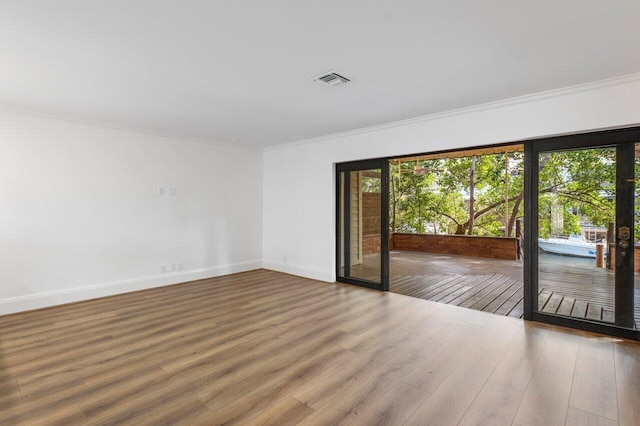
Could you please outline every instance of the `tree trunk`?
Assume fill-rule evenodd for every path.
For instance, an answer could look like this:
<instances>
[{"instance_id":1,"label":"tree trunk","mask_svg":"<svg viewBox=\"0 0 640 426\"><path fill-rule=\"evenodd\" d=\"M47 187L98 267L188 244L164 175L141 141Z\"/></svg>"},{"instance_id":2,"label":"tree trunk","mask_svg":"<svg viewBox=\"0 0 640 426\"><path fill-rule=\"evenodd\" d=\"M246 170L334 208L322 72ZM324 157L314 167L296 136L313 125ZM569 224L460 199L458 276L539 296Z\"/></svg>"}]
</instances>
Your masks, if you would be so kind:
<instances>
[{"instance_id":1,"label":"tree trunk","mask_svg":"<svg viewBox=\"0 0 640 426\"><path fill-rule=\"evenodd\" d=\"M470 175L470 184L469 191L470 195L469 204L469 218L467 226L468 230L468 235L472 235L473 231L475 211L475 182L476 178L475 174L476 156L472 156L471 160Z\"/></svg>"},{"instance_id":2,"label":"tree trunk","mask_svg":"<svg viewBox=\"0 0 640 426\"><path fill-rule=\"evenodd\" d=\"M392 233L396 231L396 217L397 203L395 186L395 180L392 172L393 170L391 163L389 165L391 172L391 193L392 207L391 211L392 215L391 220L391 227ZM400 162L398 166L400 169Z\"/></svg>"},{"instance_id":3,"label":"tree trunk","mask_svg":"<svg viewBox=\"0 0 640 426\"><path fill-rule=\"evenodd\" d=\"M522 202L522 199L517 199L512 210L508 223L508 230L507 235L509 238L512 234L512 231L516 220L518 211L520 206Z\"/></svg>"}]
</instances>

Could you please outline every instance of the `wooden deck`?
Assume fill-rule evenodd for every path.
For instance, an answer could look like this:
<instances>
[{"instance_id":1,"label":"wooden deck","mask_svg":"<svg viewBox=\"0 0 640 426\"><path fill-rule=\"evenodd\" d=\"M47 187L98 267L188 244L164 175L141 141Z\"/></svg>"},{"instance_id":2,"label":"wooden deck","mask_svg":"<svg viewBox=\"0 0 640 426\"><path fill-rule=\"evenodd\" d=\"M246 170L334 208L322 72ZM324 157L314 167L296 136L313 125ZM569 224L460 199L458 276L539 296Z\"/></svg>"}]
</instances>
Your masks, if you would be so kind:
<instances>
[{"instance_id":1,"label":"wooden deck","mask_svg":"<svg viewBox=\"0 0 640 426\"><path fill-rule=\"evenodd\" d=\"M578 265L566 265L558 261L558 256L546 258L541 264L540 271L540 292L538 300L538 309L543 312L607 322L614 322L614 285L615 277L613 271L594 267L588 264ZM638 277L636 273L636 323L640 323L640 288L638 284Z\"/></svg>"},{"instance_id":2,"label":"wooden deck","mask_svg":"<svg viewBox=\"0 0 640 426\"><path fill-rule=\"evenodd\" d=\"M393 251L390 255L390 291L424 299L519 318L523 316L523 264L521 260L515 261L403 251ZM588 262L568 265L562 257L541 255L540 262L539 310L543 312L607 322L613 322L614 300L614 275L612 271L591 266ZM354 272L363 277L373 278L376 267L367 275L368 265L377 264L379 257L372 254L360 270L354 267ZM640 324L640 276L636 274L635 312L636 324Z\"/></svg>"},{"instance_id":3,"label":"wooden deck","mask_svg":"<svg viewBox=\"0 0 640 426\"><path fill-rule=\"evenodd\" d=\"M523 313L522 261L484 259L472 257L400 251L393 251L390 257L390 291L424 299L509 316L520 318Z\"/></svg>"}]
</instances>

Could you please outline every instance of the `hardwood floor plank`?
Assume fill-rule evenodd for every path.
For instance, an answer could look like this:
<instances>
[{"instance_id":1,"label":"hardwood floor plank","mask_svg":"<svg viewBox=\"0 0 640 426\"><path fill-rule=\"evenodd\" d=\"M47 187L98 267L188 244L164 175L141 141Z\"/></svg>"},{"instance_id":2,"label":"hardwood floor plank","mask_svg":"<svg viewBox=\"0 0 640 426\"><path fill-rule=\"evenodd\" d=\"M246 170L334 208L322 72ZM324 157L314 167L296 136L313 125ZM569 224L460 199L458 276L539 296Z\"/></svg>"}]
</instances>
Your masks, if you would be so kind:
<instances>
[{"instance_id":1,"label":"hardwood floor plank","mask_svg":"<svg viewBox=\"0 0 640 426\"><path fill-rule=\"evenodd\" d=\"M43 412L36 415L32 413L26 416L25 424L36 426L50 426L55 425L64 426L74 424L86 424L87 420L81 411L76 406L70 406L57 411L52 414L47 412Z\"/></svg>"},{"instance_id":2,"label":"hardwood floor plank","mask_svg":"<svg viewBox=\"0 0 640 426\"><path fill-rule=\"evenodd\" d=\"M41 415L46 417L46 413L56 413L61 407L72 406L77 406L81 408L85 401L112 396L121 390L133 388L149 383L164 373L156 369L146 369L140 366L136 371L126 376L114 375L108 381L96 386L88 387L77 383L73 386L46 386L24 395L24 398L14 404L4 416L3 420L12 425L19 419L36 418Z\"/></svg>"},{"instance_id":3,"label":"hardwood floor plank","mask_svg":"<svg viewBox=\"0 0 640 426\"><path fill-rule=\"evenodd\" d=\"M460 421L475 399L502 356L499 352L488 351L476 349L467 353L466 357L461 361L457 367L418 409L405 425L443 425L456 424ZM464 382L464 386L459 385Z\"/></svg>"},{"instance_id":4,"label":"hardwood floor plank","mask_svg":"<svg viewBox=\"0 0 640 426\"><path fill-rule=\"evenodd\" d=\"M619 424L622 426L631 426L640 424L640 411L638 401L640 401L640 384L624 380L617 380L618 410Z\"/></svg>"},{"instance_id":5,"label":"hardwood floor plank","mask_svg":"<svg viewBox=\"0 0 640 426\"><path fill-rule=\"evenodd\" d=\"M530 380L537 366L540 357L545 346L549 334L549 330L544 328L525 326L522 332L517 334L507 351L498 364L490 377L494 381L522 391L526 390Z\"/></svg>"},{"instance_id":6,"label":"hardwood floor plank","mask_svg":"<svg viewBox=\"0 0 640 426\"><path fill-rule=\"evenodd\" d=\"M619 423L616 421L598 416L592 413L578 409L570 406L567 415L567 419L564 426L617 426Z\"/></svg>"},{"instance_id":7,"label":"hardwood floor plank","mask_svg":"<svg viewBox=\"0 0 640 426\"><path fill-rule=\"evenodd\" d=\"M550 332L544 347L515 418L515 422L524 426L538 425L564 424L566 418L572 386L579 339L579 335Z\"/></svg>"},{"instance_id":8,"label":"hardwood floor plank","mask_svg":"<svg viewBox=\"0 0 640 426\"><path fill-rule=\"evenodd\" d=\"M492 426L511 425L523 396L524 391L510 387L494 381L489 380L484 386L459 423L460 426L481 425Z\"/></svg>"},{"instance_id":9,"label":"hardwood floor plank","mask_svg":"<svg viewBox=\"0 0 640 426\"><path fill-rule=\"evenodd\" d=\"M444 304L340 284L332 284L260 270L0 317L0 425L67 424L262 424L397 424L500 423L512 416L515 424L539 418L541 423L600 422L616 413L621 424L637 424L640 411L640 343L512 319ZM506 310L502 298L520 304L508 280L490 278L479 272L483 265L469 264L467 277L446 269L430 278L433 287L424 291L453 303L472 299L496 310ZM403 280L405 288L421 285L417 272ZM483 282L482 292L467 284ZM513 416L517 399L522 402Z\"/></svg>"},{"instance_id":10,"label":"hardwood floor plank","mask_svg":"<svg viewBox=\"0 0 640 426\"><path fill-rule=\"evenodd\" d=\"M341 363L353 358L353 352L337 349L333 351L329 351L283 370L278 374L274 374L257 386L250 380L231 386L226 394L218 393L206 400L200 399L215 413L211 417L216 424L243 423L261 413L272 405L284 400L294 393L304 384L315 380L324 374L331 374L332 368L338 368Z\"/></svg>"},{"instance_id":11,"label":"hardwood floor plank","mask_svg":"<svg viewBox=\"0 0 640 426\"><path fill-rule=\"evenodd\" d=\"M402 342L408 342L412 336L406 333L399 341L395 332L386 336L379 336L365 341L355 349L359 355L353 363L345 364L331 374L323 376L314 381L303 384L293 395L297 399L316 409L324 406L334 395L351 386L353 382L361 381L364 377L382 370L382 378L391 377L395 380L402 379L416 363L423 359L419 355L409 352L396 350L398 346L402 346Z\"/></svg>"},{"instance_id":12,"label":"hardwood floor plank","mask_svg":"<svg viewBox=\"0 0 640 426\"><path fill-rule=\"evenodd\" d=\"M218 407L212 404L222 404L223 396L232 395L237 391L239 396L246 392L254 390L256 383L270 384L269 380L275 380L288 373L291 366L311 362L319 357L323 359L340 353L348 357L351 353L342 349L336 344L332 343L332 339L340 335L340 330L335 330L332 334L322 340L313 342L304 346L300 344L292 344L282 339L277 345L240 360L228 365L223 368L211 367L215 375L198 389L197 397L213 409ZM177 372L184 375L184 369ZM219 374L214 371L219 369Z\"/></svg>"},{"instance_id":13,"label":"hardwood floor plank","mask_svg":"<svg viewBox=\"0 0 640 426\"><path fill-rule=\"evenodd\" d=\"M312 408L291 397L290 397L279 403L278 403L266 410L261 414L248 421L246 424L250 426L269 425L278 426L295 425L299 423L314 412Z\"/></svg>"},{"instance_id":14,"label":"hardwood floor plank","mask_svg":"<svg viewBox=\"0 0 640 426\"><path fill-rule=\"evenodd\" d=\"M570 399L569 406L603 417L616 421L618 420L618 406L616 392L616 381L613 344L606 340L582 337L578 353ZM600 401L594 405L593 401Z\"/></svg>"},{"instance_id":15,"label":"hardwood floor plank","mask_svg":"<svg viewBox=\"0 0 640 426\"><path fill-rule=\"evenodd\" d=\"M448 341L432 354L416 364L413 368L413 372L406 378L407 382L425 391L432 393L441 385L465 358L467 355L466 351L471 349L474 345L465 341L456 339Z\"/></svg>"},{"instance_id":16,"label":"hardwood floor plank","mask_svg":"<svg viewBox=\"0 0 640 426\"><path fill-rule=\"evenodd\" d=\"M393 385L394 381L379 373L366 375L360 380L351 381L347 387L341 391L337 393L324 404L321 409L317 409L313 414L303 420L300 424L309 426L314 425L349 425L370 405L384 396Z\"/></svg>"},{"instance_id":17,"label":"hardwood floor plank","mask_svg":"<svg viewBox=\"0 0 640 426\"><path fill-rule=\"evenodd\" d=\"M403 382L397 382L385 395L365 408L361 414L357 416L351 425L356 426L362 425L367 426L382 425L400 425L405 423L418 408L425 401L429 398L430 394Z\"/></svg>"},{"instance_id":18,"label":"hardwood floor plank","mask_svg":"<svg viewBox=\"0 0 640 426\"><path fill-rule=\"evenodd\" d=\"M139 399L128 401L124 401L92 416L86 416L88 425L103 425L107 424L130 425L132 426L144 424L190 424L205 419L213 413L210 410L194 398L188 398L182 397L171 402L157 401L147 398L142 401Z\"/></svg>"},{"instance_id":19,"label":"hardwood floor plank","mask_svg":"<svg viewBox=\"0 0 640 426\"><path fill-rule=\"evenodd\" d=\"M640 385L640 363L637 361L640 360L640 345L635 342L627 341L616 342L614 346L614 351L616 375L616 379Z\"/></svg>"}]
</instances>

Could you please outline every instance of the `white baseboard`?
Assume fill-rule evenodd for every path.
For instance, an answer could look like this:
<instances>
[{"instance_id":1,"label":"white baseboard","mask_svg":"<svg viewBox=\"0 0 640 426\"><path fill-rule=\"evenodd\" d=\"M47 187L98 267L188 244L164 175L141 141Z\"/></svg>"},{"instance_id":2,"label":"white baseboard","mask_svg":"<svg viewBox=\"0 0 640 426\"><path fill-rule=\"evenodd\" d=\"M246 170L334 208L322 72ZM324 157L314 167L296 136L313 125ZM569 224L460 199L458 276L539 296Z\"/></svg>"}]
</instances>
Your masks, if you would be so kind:
<instances>
[{"instance_id":1,"label":"white baseboard","mask_svg":"<svg viewBox=\"0 0 640 426\"><path fill-rule=\"evenodd\" d=\"M258 269L262 267L262 260L254 260L199 269L183 271L100 284L77 288L59 290L10 298L0 300L0 315L25 311L74 302L130 292L180 283Z\"/></svg>"},{"instance_id":2,"label":"white baseboard","mask_svg":"<svg viewBox=\"0 0 640 426\"><path fill-rule=\"evenodd\" d=\"M334 282L335 278L332 272L324 269L317 268L272 260L263 260L262 267L266 269L285 273L322 281L329 282Z\"/></svg>"}]
</instances>

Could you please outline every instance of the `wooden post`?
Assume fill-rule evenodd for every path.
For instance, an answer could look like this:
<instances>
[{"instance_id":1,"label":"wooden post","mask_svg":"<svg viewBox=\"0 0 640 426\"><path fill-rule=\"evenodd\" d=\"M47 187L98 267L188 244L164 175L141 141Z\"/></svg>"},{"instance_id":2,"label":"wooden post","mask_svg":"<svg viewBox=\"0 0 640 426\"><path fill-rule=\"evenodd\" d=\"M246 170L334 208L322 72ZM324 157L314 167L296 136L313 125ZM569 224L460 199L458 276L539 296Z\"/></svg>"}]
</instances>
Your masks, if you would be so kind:
<instances>
[{"instance_id":1,"label":"wooden post","mask_svg":"<svg viewBox=\"0 0 640 426\"><path fill-rule=\"evenodd\" d=\"M613 261L613 257L615 252L614 231L614 223L610 222L608 225L606 238L607 242L607 253L606 268L612 270L615 264Z\"/></svg>"},{"instance_id":2,"label":"wooden post","mask_svg":"<svg viewBox=\"0 0 640 426\"><path fill-rule=\"evenodd\" d=\"M604 257L604 253L605 245L602 243L597 243L596 246L596 267L600 267L601 268L605 266Z\"/></svg>"},{"instance_id":3,"label":"wooden post","mask_svg":"<svg viewBox=\"0 0 640 426\"><path fill-rule=\"evenodd\" d=\"M394 227L393 231L396 232L401 227L403 218L402 215L402 210L397 208L397 203L394 207ZM402 163L399 159L398 164L398 182L397 184L398 192L401 193L402 177Z\"/></svg>"},{"instance_id":4,"label":"wooden post","mask_svg":"<svg viewBox=\"0 0 640 426\"><path fill-rule=\"evenodd\" d=\"M517 239L517 259L520 259L524 257L523 255L522 240L521 220L519 218L515 223L515 235Z\"/></svg>"},{"instance_id":5,"label":"wooden post","mask_svg":"<svg viewBox=\"0 0 640 426\"><path fill-rule=\"evenodd\" d=\"M509 237L511 229L509 229L509 198L509 161L508 154L509 153L505 152L505 208L505 237Z\"/></svg>"},{"instance_id":6,"label":"wooden post","mask_svg":"<svg viewBox=\"0 0 640 426\"><path fill-rule=\"evenodd\" d=\"M393 162L391 159L389 162L389 167L391 168L390 173L391 205L392 205L391 212L391 222L390 227L392 232L395 232L396 226L396 195L395 182L394 177L392 172L393 170ZM400 164L398 160L398 167L400 167Z\"/></svg>"},{"instance_id":7,"label":"wooden post","mask_svg":"<svg viewBox=\"0 0 640 426\"><path fill-rule=\"evenodd\" d=\"M475 174L476 156L472 156L471 160L470 175L470 186L469 192L470 196L469 205L469 217L468 236L473 234L474 221L475 209L474 203L475 205L475 181L476 177Z\"/></svg>"}]
</instances>

